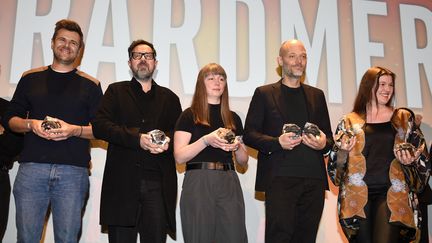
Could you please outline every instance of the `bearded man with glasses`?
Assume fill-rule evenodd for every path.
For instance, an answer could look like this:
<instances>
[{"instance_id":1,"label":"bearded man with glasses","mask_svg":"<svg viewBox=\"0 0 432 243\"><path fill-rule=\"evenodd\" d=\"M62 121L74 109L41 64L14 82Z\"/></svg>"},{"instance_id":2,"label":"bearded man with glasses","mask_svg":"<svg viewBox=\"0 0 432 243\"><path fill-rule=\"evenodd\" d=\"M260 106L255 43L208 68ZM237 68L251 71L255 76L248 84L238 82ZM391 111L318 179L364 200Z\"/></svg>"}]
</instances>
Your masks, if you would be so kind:
<instances>
[{"instance_id":1,"label":"bearded man with glasses","mask_svg":"<svg viewBox=\"0 0 432 243\"><path fill-rule=\"evenodd\" d=\"M128 49L129 59L128 63L133 76L131 80L118 82L109 85L105 93L93 124L93 131L96 137L109 143L103 179L100 214L100 224L108 227L109 243L120 243L136 242L139 233L140 242L166 242L166 235L170 234L174 239L176 225L175 220L175 210L177 190L177 177L170 139L172 135L176 121L182 111L178 96L167 88L158 85L153 79L153 74L157 66L156 51L152 43L142 40L135 40Z\"/></svg>"}]
</instances>

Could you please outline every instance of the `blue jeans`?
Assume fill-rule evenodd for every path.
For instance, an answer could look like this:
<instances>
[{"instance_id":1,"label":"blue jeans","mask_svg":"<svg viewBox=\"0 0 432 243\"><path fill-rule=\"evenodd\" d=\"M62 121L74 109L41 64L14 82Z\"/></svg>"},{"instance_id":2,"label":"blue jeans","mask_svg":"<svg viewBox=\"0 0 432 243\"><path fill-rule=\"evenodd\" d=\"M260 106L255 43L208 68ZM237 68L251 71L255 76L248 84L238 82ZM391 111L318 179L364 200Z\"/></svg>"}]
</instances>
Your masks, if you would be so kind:
<instances>
[{"instance_id":1,"label":"blue jeans","mask_svg":"<svg viewBox=\"0 0 432 243\"><path fill-rule=\"evenodd\" d=\"M87 168L68 165L56 164L28 163L21 163L18 170L14 184L13 193L15 198L16 210L17 243L39 243L45 221L45 215L50 204L51 208L54 230L55 243L78 242L81 226L81 219L83 206L88 194L89 185L88 170Z\"/></svg>"}]
</instances>

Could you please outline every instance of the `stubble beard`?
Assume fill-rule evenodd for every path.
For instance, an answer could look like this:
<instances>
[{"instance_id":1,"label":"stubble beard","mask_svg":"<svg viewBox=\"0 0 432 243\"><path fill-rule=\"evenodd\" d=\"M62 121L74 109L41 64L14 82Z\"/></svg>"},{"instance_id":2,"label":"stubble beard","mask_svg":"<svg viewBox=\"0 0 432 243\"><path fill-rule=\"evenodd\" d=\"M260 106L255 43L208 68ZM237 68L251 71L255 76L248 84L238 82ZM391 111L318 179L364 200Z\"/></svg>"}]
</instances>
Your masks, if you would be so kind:
<instances>
[{"instance_id":1,"label":"stubble beard","mask_svg":"<svg viewBox=\"0 0 432 243\"><path fill-rule=\"evenodd\" d=\"M70 65L74 63L76 59L77 56L73 57L66 58L62 58L60 55L55 52L54 53L54 60L59 63L65 65Z\"/></svg>"}]
</instances>

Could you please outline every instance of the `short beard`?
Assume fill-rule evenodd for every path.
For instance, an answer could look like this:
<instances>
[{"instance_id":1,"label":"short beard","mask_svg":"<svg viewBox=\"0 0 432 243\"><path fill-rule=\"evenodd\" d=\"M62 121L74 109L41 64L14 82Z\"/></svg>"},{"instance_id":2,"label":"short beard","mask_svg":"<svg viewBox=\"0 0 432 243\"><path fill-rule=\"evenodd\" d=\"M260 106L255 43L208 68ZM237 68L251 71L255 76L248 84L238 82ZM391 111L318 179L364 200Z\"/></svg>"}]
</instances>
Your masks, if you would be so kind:
<instances>
[{"instance_id":1,"label":"short beard","mask_svg":"<svg viewBox=\"0 0 432 243\"><path fill-rule=\"evenodd\" d=\"M304 74L298 75L293 74L295 73L289 72L284 74L286 75L284 76L286 76L293 79L300 79L303 75Z\"/></svg>"},{"instance_id":2,"label":"short beard","mask_svg":"<svg viewBox=\"0 0 432 243\"><path fill-rule=\"evenodd\" d=\"M141 75L139 71L133 71L132 74L133 72L133 77L138 80L148 80L152 79L153 73L145 72L147 73L141 73Z\"/></svg>"},{"instance_id":3,"label":"short beard","mask_svg":"<svg viewBox=\"0 0 432 243\"><path fill-rule=\"evenodd\" d=\"M293 79L300 79L304 74L304 70L301 75L297 75L292 72L291 72L283 67L282 68L282 73L284 77L287 77Z\"/></svg>"}]
</instances>

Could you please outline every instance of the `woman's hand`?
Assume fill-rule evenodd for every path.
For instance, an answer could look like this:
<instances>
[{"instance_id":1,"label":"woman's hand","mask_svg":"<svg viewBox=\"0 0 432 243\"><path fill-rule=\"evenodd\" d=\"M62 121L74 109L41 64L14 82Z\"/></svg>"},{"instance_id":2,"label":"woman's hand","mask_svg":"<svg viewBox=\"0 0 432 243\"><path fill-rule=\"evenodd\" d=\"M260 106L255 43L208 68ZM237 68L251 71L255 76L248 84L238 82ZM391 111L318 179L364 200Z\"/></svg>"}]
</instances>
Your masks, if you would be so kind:
<instances>
[{"instance_id":1,"label":"woman's hand","mask_svg":"<svg viewBox=\"0 0 432 243\"><path fill-rule=\"evenodd\" d=\"M413 156L409 151L405 149L401 149L394 152L396 158L401 164L405 165L409 165L413 163L415 161L417 161L421 153L421 151L416 151Z\"/></svg>"},{"instance_id":2,"label":"woman's hand","mask_svg":"<svg viewBox=\"0 0 432 243\"><path fill-rule=\"evenodd\" d=\"M356 138L355 136L351 137L345 136L343 138L338 141L337 142L335 137L335 139L336 143L335 143L339 150L350 152L354 147L357 142Z\"/></svg>"},{"instance_id":3,"label":"woman's hand","mask_svg":"<svg viewBox=\"0 0 432 243\"><path fill-rule=\"evenodd\" d=\"M228 141L223 138L219 137L219 129L226 129L224 128L219 128L214 131L204 136L203 137L204 141L209 145L207 146L212 146L212 147L221 149L227 151L235 151L237 150L239 146L238 141L236 142L235 140L233 144L228 143Z\"/></svg>"}]
</instances>

